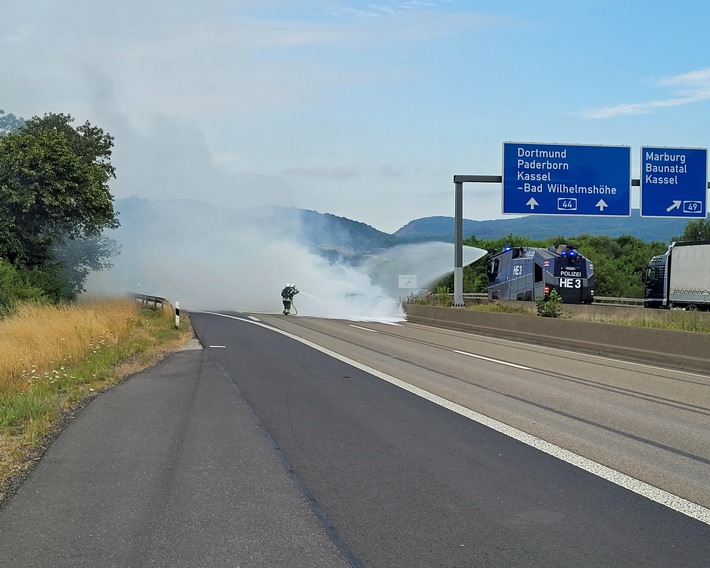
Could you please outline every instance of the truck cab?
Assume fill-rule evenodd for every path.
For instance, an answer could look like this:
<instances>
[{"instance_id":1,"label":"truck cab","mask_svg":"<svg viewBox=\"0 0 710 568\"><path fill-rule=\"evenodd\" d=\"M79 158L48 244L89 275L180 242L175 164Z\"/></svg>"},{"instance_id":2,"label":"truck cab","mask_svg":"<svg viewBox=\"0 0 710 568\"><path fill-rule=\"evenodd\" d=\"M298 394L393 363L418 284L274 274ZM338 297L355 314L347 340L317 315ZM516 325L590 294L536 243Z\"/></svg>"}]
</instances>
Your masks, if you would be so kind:
<instances>
[{"instance_id":1,"label":"truck cab","mask_svg":"<svg viewBox=\"0 0 710 568\"><path fill-rule=\"evenodd\" d=\"M667 307L667 280L666 276L667 272L669 253L652 257L643 273L643 281L645 285L644 296L644 307L651 308L660 308Z\"/></svg>"}]
</instances>

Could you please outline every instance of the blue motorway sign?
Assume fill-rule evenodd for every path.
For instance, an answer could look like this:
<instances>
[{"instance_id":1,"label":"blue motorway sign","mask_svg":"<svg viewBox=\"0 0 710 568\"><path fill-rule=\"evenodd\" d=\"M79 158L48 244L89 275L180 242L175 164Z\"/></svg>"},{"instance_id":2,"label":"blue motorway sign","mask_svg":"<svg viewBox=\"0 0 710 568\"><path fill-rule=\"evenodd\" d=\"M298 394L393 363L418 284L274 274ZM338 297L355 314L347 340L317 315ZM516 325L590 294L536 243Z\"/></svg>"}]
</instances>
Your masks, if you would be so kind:
<instances>
[{"instance_id":1,"label":"blue motorway sign","mask_svg":"<svg viewBox=\"0 0 710 568\"><path fill-rule=\"evenodd\" d=\"M545 214L609 216L630 216L631 158L631 149L627 146L602 146L520 143L505 142L503 146L503 192L502 214Z\"/></svg>"},{"instance_id":2,"label":"blue motorway sign","mask_svg":"<svg viewBox=\"0 0 710 568\"><path fill-rule=\"evenodd\" d=\"M641 216L654 217L697 217L706 218L707 184L707 149L687 148L642 147L641 152L640 197L641 209Z\"/></svg>"}]
</instances>

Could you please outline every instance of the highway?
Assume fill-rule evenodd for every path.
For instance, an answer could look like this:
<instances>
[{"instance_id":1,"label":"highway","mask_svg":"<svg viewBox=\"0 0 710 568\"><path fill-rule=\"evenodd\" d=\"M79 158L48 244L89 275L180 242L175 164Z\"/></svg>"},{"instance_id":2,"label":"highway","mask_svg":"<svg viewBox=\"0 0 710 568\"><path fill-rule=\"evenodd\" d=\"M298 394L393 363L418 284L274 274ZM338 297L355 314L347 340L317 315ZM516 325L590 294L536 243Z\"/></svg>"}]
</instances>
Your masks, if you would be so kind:
<instances>
[{"instance_id":1,"label":"highway","mask_svg":"<svg viewBox=\"0 0 710 568\"><path fill-rule=\"evenodd\" d=\"M400 325L253 314L192 314L193 324L199 337L236 384L288 464L353 558L369 566L705 566L710 555L710 377L404 323ZM587 469L602 471L602 478L567 462L578 460ZM496 430L510 428L519 440Z\"/></svg>"},{"instance_id":2,"label":"highway","mask_svg":"<svg viewBox=\"0 0 710 568\"><path fill-rule=\"evenodd\" d=\"M710 377L402 322L398 324L228 312L190 312L190 318L202 348L178 353L91 401L49 449L18 493L0 511L0 565L16 567L201 567L210 566L335 568L500 567L707 567L710 552Z\"/></svg>"}]
</instances>

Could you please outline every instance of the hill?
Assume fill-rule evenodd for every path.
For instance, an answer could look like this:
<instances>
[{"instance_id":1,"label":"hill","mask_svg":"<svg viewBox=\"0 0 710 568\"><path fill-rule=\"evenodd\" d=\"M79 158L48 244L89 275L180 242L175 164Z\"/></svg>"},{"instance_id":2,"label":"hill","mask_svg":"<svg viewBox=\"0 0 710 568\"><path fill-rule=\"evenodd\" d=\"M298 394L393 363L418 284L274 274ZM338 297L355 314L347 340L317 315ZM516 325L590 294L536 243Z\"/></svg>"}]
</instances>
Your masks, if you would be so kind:
<instances>
[{"instance_id":1,"label":"hill","mask_svg":"<svg viewBox=\"0 0 710 568\"><path fill-rule=\"evenodd\" d=\"M494 240L510 234L528 237L536 240L559 236L564 237L576 237L583 234L608 236L614 238L624 235L630 235L647 242L655 241L668 242L683 233L688 220L675 218L663 219L641 217L639 209L633 209L631 217L582 217L570 216L566 217L542 215L528 216L506 219L479 221L464 219L463 224L464 239L474 236L480 239ZM418 219L411 221L393 234L402 241L411 242L437 240L448 242L454 242L454 217L437 216Z\"/></svg>"},{"instance_id":2,"label":"hill","mask_svg":"<svg viewBox=\"0 0 710 568\"><path fill-rule=\"evenodd\" d=\"M123 238L142 238L147 242L162 238L174 238L176 232L184 237L187 227L204 228L209 232L222 235L251 227L272 237L287 240L293 239L326 256L333 257L373 253L390 248L402 242L400 238L380 231L364 223L330 214L290 207L271 206L240 209L220 207L196 200L182 199L151 200L137 197L116 199L115 206L121 225L119 232Z\"/></svg>"},{"instance_id":3,"label":"hill","mask_svg":"<svg viewBox=\"0 0 710 568\"><path fill-rule=\"evenodd\" d=\"M392 234L382 232L365 223L327 213L288 207L275 206L243 209L220 207L196 200L173 199L153 201L142 198L132 197L116 200L115 205L122 227L123 238L132 235L155 239L171 235L174 231L183 232L186 226L207 226L215 233L223 229L250 226L267 227L269 236L286 239L292 238L331 259L373 254L397 245L436 241L454 243L454 218L441 216L421 218L412 221ZM474 236L480 239L493 240L512 234L538 240L553 237L573 238L583 234L608 236L614 238L628 234L647 242L669 242L684 232L687 221L683 219L641 218L639 210L633 210L630 217L616 218L537 216L481 221L464 219L463 226L464 238Z\"/></svg>"}]
</instances>

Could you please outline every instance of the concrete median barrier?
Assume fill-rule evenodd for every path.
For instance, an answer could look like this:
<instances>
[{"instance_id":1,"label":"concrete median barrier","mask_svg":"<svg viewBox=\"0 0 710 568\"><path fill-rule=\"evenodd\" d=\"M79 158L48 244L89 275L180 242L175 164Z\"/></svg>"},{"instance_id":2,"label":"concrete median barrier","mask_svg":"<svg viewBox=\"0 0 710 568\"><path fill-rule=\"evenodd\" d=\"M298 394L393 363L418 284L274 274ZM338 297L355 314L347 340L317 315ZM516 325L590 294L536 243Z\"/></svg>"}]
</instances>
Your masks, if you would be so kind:
<instances>
[{"instance_id":1,"label":"concrete median barrier","mask_svg":"<svg viewBox=\"0 0 710 568\"><path fill-rule=\"evenodd\" d=\"M710 334L658 329L618 324L568 319L546 318L534 316L480 311L470 309L441 307L413 304L405 304L407 321L535 344L568 349L592 354L608 356L667 367L706 373L710 372Z\"/></svg>"}]
</instances>

